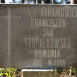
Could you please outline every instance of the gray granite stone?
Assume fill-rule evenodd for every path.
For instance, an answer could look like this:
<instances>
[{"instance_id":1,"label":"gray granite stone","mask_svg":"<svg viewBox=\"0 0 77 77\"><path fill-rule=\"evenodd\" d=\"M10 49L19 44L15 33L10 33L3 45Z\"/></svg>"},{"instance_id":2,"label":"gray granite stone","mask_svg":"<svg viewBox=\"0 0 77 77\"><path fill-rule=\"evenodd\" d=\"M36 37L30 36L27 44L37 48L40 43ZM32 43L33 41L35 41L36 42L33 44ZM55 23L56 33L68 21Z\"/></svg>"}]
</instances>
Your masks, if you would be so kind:
<instances>
[{"instance_id":1,"label":"gray granite stone","mask_svg":"<svg viewBox=\"0 0 77 77\"><path fill-rule=\"evenodd\" d=\"M72 66L73 67L77 67L77 30L77 6L75 5L36 5L14 4L9 5L5 4L1 4L0 7L0 54L0 67L12 67L29 68L46 68L61 67L65 67L67 68Z\"/></svg>"}]
</instances>

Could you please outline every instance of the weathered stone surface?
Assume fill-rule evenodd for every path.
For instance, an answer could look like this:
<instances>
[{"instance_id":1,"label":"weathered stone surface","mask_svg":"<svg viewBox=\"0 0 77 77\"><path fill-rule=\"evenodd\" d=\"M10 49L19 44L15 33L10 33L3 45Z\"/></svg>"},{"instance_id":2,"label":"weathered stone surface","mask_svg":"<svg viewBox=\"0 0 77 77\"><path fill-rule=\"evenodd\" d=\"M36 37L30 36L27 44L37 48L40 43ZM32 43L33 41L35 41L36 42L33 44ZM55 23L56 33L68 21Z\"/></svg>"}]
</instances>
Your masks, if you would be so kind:
<instances>
[{"instance_id":1,"label":"weathered stone surface","mask_svg":"<svg viewBox=\"0 0 77 77\"><path fill-rule=\"evenodd\" d=\"M73 67L77 67L77 58L76 60L77 54L77 6L66 5L26 5L22 4L15 5L17 4L12 5L8 5L4 4L6 5L0 5L0 10L1 8L0 15L0 45L1 43L0 48L0 61L1 61L0 63L2 63L0 67L4 66L7 67L13 67L30 68L44 68L61 67L68 67L72 66ZM2 57L5 55L6 57L6 59ZM3 40L4 38L4 42ZM4 64L5 62L5 66Z\"/></svg>"},{"instance_id":2,"label":"weathered stone surface","mask_svg":"<svg viewBox=\"0 0 77 77\"><path fill-rule=\"evenodd\" d=\"M6 17L8 15L8 11L5 7L0 5L0 67L5 67L6 65L6 63L7 59L6 61L7 57L7 53L8 47L7 48L8 40L8 21Z\"/></svg>"},{"instance_id":3,"label":"weathered stone surface","mask_svg":"<svg viewBox=\"0 0 77 77\"><path fill-rule=\"evenodd\" d=\"M23 77L60 77L60 73L57 73L57 71L23 71L22 74L23 72Z\"/></svg>"}]
</instances>

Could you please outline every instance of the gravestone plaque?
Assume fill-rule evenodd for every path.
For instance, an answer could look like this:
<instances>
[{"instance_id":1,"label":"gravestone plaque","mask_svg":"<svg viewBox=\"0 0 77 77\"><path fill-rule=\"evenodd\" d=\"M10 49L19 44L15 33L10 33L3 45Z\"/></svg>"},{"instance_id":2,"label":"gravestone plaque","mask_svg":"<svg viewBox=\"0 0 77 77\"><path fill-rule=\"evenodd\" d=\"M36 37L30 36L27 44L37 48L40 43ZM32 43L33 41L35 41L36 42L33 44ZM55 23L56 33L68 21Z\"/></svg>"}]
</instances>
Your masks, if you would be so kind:
<instances>
[{"instance_id":1,"label":"gravestone plaque","mask_svg":"<svg viewBox=\"0 0 77 77\"><path fill-rule=\"evenodd\" d=\"M0 52L4 54L0 54L0 57L3 58L3 55L6 54L7 54L6 57L7 57L5 61L7 60L9 62L5 62L5 67L12 67L29 68L45 68L62 67L67 67L65 68L72 67L77 67L77 58L76 60L77 54L77 6L75 5L36 5L14 4L15 5L11 4L7 5L6 4L4 5L0 5L1 6L0 9L1 9L0 14L1 18L0 25L0 36L1 41L0 42L2 49L0 49ZM2 42L2 36L5 40L5 41ZM8 17L7 18L7 19L4 18ZM2 12L3 10L3 14ZM5 8L2 8L3 7Z\"/></svg>"}]
</instances>

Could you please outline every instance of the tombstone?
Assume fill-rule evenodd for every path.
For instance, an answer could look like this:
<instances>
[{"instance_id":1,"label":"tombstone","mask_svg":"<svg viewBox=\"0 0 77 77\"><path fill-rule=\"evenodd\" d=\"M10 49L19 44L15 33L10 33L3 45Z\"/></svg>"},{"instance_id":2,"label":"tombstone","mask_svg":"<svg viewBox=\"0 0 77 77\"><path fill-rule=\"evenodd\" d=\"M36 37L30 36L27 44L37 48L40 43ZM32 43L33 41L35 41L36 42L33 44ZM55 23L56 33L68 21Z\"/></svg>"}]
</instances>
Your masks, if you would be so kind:
<instances>
[{"instance_id":1,"label":"tombstone","mask_svg":"<svg viewBox=\"0 0 77 77\"><path fill-rule=\"evenodd\" d=\"M32 68L53 68L62 67L66 68L73 67L77 67L77 58L76 60L77 54L77 20L77 6L72 5L54 5L35 5L13 4L5 5L7 4L1 4L0 7L0 28L0 62L1 66L0 67L8 67Z\"/></svg>"}]
</instances>

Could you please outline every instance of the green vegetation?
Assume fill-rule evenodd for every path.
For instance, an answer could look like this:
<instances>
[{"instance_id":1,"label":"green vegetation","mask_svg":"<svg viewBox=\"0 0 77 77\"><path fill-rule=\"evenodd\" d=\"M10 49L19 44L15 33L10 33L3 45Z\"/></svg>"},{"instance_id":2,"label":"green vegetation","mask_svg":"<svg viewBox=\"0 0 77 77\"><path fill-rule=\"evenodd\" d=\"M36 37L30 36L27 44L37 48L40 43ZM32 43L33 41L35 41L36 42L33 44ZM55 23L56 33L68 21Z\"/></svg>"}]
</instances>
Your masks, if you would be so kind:
<instances>
[{"instance_id":1,"label":"green vegetation","mask_svg":"<svg viewBox=\"0 0 77 77\"><path fill-rule=\"evenodd\" d=\"M17 70L17 68L0 68L0 77L4 77L4 75L8 77L14 77L15 73Z\"/></svg>"}]
</instances>

